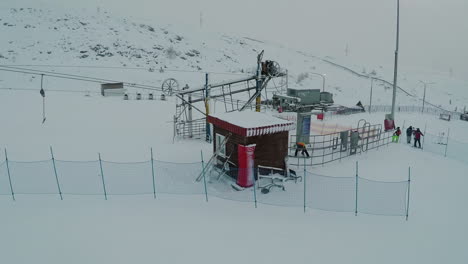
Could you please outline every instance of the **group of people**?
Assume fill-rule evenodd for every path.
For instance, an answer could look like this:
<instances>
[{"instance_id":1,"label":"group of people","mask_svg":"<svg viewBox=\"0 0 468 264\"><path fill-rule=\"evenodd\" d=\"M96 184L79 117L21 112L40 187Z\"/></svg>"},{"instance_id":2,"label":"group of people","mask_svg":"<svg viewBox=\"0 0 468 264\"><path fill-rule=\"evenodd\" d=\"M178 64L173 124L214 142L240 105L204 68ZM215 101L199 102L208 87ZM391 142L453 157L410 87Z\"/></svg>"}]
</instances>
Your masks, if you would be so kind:
<instances>
[{"instance_id":1,"label":"group of people","mask_svg":"<svg viewBox=\"0 0 468 264\"><path fill-rule=\"evenodd\" d=\"M407 144L411 144L411 139L413 135L414 137L414 147L422 148L421 147L421 136L425 136L424 135L420 130L419 128L415 129L411 126L410 126L406 129L407 143ZM295 155L297 158L298 153L301 152L301 155L309 157L309 154L307 150L306 144L303 142L297 142L296 144L296 148ZM396 142L397 143L399 142L399 138L402 132L399 126L396 130L393 134L392 138L392 142Z\"/></svg>"},{"instance_id":2,"label":"group of people","mask_svg":"<svg viewBox=\"0 0 468 264\"><path fill-rule=\"evenodd\" d=\"M416 130L411 126L409 126L406 130L407 140L407 144L411 144L411 139L414 134L414 147L416 147L421 148L421 144L420 139L421 141L421 136L425 136L424 135L420 130L418 127ZM399 126L398 126L392 137L392 142L397 142L399 141L399 137L402 133Z\"/></svg>"}]
</instances>

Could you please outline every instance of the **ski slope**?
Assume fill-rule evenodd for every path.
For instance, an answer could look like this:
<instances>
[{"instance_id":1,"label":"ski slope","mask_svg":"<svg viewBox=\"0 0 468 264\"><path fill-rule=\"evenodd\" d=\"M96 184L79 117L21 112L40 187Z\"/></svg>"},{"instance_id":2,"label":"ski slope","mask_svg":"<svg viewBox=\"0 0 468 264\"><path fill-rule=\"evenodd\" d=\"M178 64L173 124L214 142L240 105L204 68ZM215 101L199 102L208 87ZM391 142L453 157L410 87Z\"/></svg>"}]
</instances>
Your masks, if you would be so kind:
<instances>
[{"instance_id":1,"label":"ski slope","mask_svg":"<svg viewBox=\"0 0 468 264\"><path fill-rule=\"evenodd\" d=\"M467 233L465 226L468 216L464 207L468 201L465 190L468 183L466 176L467 164L452 160L399 143L376 151L370 151L354 158L311 169L314 173L343 177L354 177L355 161L359 161L361 177L383 181L403 181L407 179L407 170L411 165L412 175L409 221L405 221L403 217L374 216L362 214L337 213L308 209L304 215L301 208L276 207L260 204L256 210L252 204L223 200L210 196L207 204L203 195L159 195L155 201L152 196L111 196L106 202L103 196L65 196L61 202L58 195L17 195L14 203L9 196L0 196L0 206L3 217L0 243L2 262L9 263L84 263L140 263L152 261L172 263L238 263L240 258L248 262L282 263L286 262L305 263L315 262L330 263L354 262L367 263L438 263L449 260L453 263L463 263L468 257L464 249ZM1 122L6 129L1 129L2 160L3 148L7 148L10 160L32 161L50 158L49 145L54 147L55 158L69 160L95 160L98 152L108 161L140 161L149 159L149 148L153 147L156 158L167 161L186 162L200 161L200 149L208 159L213 145L200 141L172 141L170 117L173 101L124 101L119 98L103 98L99 96L50 92L47 96L48 108L47 121L42 125L41 96L25 91L1 91ZM427 125L427 131L436 134L450 127L453 138L463 141L468 127L468 123L456 120L447 123L436 116L415 114L397 114L398 125L409 124L422 128ZM330 125L337 123L355 125L362 117L372 123L382 122L383 113L364 114L337 117L324 121ZM291 182L287 187L288 192L301 189Z\"/></svg>"},{"instance_id":2,"label":"ski slope","mask_svg":"<svg viewBox=\"0 0 468 264\"><path fill-rule=\"evenodd\" d=\"M62 202L57 195L17 195L14 202L9 195L0 195L0 262L11 264L34 263L240 263L428 263L466 263L468 259L466 248L468 233L466 226L468 220L466 186L468 164L399 143L334 163L311 169L314 173L339 177L355 177L355 163L359 161L359 175L367 179L392 182L406 180L411 166L411 190L409 218L343 213L288 207L283 207L230 201L210 196L207 203L203 195L159 194L155 200L152 195L110 196L107 201L101 196L65 195ZM327 73L326 89L334 92L336 103L353 106L358 100L368 101L369 80L360 78L313 57L268 44L236 37L206 36L203 41L189 32L175 33L170 29L166 35L161 27L154 27L160 34L139 33L149 29L119 18L102 19L90 13L69 15L62 11L52 17L70 19L50 22L48 11L2 11L0 33L9 36L11 43L4 39L0 40L1 65L7 65L158 85L166 78L176 77L181 84L188 83L192 87L204 84L204 72L209 70L212 81L234 79L250 71L258 51L265 49L269 58L276 60L290 72L290 86L320 88L322 79L310 77L298 82L299 74L311 71ZM100 97L98 84L50 78L45 78L46 100L46 122L42 125L42 99L39 94L40 77L0 71L0 97L0 161L5 160L5 148L11 161L46 160L50 158L49 146L53 147L56 159L81 161L98 159L98 153L107 161L133 162L149 160L151 147L156 159L173 162L199 162L201 150L206 161L212 153L212 145L202 141L173 140L172 116L175 112L175 100L127 100ZM89 47L96 39L85 39L84 35L95 36L106 35L104 46L111 48L117 38L132 42L128 48L111 51L133 53L136 47L148 50L158 41L165 51L171 45L184 53L196 48L203 57L198 64L195 59L168 58L161 52L161 62L146 64L146 57L104 56L95 55L79 59L81 47L90 53ZM468 122L457 120L446 122L435 116L416 113L396 113L397 126L413 125L435 135L450 129L450 138L467 143ZM451 78L441 77L435 80L442 87L433 102L450 108L449 98L461 108L466 103L464 83ZM354 126L363 118L372 124L383 123L384 113L362 114L335 117L324 121L327 125ZM376 84L373 104L388 104L390 90ZM428 75L416 76L408 74L408 80L402 77L401 86L415 87L418 78L428 79ZM34 25L44 33L29 38L25 24ZM398 93L399 105L421 103ZM444 84L459 83L450 95L444 94ZM287 193L302 189L300 184L289 182ZM212 109L221 113L224 108L217 103ZM130 93L143 92L146 96L146 90L130 89ZM162 73L157 70L161 64L168 66ZM175 43L176 34L183 37L179 44ZM89 24L96 28L87 28L78 21ZM91 66L116 67L120 68L95 68ZM355 67L344 60L343 65ZM276 190L267 195L279 195ZM61 30L52 29L56 23ZM57 46L61 38L64 46ZM226 55L237 60L233 63ZM3 26L5 22L16 26ZM388 78L386 71L380 76ZM33 187L39 183L31 181Z\"/></svg>"}]
</instances>

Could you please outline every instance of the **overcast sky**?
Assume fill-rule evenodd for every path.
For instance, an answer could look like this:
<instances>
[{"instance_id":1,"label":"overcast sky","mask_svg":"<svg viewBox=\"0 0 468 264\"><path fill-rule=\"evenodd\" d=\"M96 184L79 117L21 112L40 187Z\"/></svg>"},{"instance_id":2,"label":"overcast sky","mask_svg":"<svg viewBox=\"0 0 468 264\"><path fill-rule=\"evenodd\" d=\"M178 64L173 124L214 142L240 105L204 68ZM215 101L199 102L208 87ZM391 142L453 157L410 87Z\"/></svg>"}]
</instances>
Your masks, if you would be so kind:
<instances>
[{"instance_id":1,"label":"overcast sky","mask_svg":"<svg viewBox=\"0 0 468 264\"><path fill-rule=\"evenodd\" d=\"M273 41L294 49L302 49L320 56L343 56L347 44L351 55L358 64L369 62L392 66L395 46L396 0L290 0L286 1L264 0L172 0L168 1L154 0L81 0L77 1L65 0L1 0L0 7L19 6L39 6L56 5L75 8L95 8L100 5L102 9L110 10L114 15L137 17L143 19L152 19L168 24L190 27L200 27L200 13L203 18L203 30L230 33ZM400 62L403 70L411 66L424 70L448 72L451 67L458 78L468 79L468 0L400 0Z\"/></svg>"}]
</instances>

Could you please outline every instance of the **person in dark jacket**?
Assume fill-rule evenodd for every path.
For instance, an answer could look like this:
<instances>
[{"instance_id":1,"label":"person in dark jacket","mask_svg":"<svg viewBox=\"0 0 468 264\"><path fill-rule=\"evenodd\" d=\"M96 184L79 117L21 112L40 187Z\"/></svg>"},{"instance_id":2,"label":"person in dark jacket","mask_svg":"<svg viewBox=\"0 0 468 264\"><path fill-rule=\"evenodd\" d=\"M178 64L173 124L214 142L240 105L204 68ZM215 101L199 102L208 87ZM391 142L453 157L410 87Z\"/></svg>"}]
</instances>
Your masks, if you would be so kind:
<instances>
[{"instance_id":1,"label":"person in dark jacket","mask_svg":"<svg viewBox=\"0 0 468 264\"><path fill-rule=\"evenodd\" d=\"M421 136L424 136L422 132L421 132L419 128L417 128L417 129L414 133L414 146L415 148L417 143L418 145L418 147L421 148L421 144L420 142Z\"/></svg>"},{"instance_id":2,"label":"person in dark jacket","mask_svg":"<svg viewBox=\"0 0 468 264\"><path fill-rule=\"evenodd\" d=\"M297 142L296 144L296 148L295 155L296 157L298 153L301 149L301 153L302 155L306 154L308 158L309 156L309 154L306 148L306 144L302 142Z\"/></svg>"},{"instance_id":3,"label":"person in dark jacket","mask_svg":"<svg viewBox=\"0 0 468 264\"><path fill-rule=\"evenodd\" d=\"M409 126L406 131L407 139L407 143L410 144L411 144L411 138L413 134L414 130L413 132L413 127L411 126Z\"/></svg>"}]
</instances>

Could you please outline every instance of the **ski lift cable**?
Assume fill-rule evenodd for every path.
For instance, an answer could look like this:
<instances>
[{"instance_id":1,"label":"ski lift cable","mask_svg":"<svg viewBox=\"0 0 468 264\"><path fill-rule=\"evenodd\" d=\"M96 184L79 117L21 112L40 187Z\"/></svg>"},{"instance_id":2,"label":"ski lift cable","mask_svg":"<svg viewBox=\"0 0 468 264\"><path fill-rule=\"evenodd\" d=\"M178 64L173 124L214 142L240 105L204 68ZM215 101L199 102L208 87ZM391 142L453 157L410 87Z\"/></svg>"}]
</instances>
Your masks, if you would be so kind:
<instances>
[{"instance_id":1,"label":"ski lift cable","mask_svg":"<svg viewBox=\"0 0 468 264\"><path fill-rule=\"evenodd\" d=\"M44 76L54 77L57 78L74 80L90 82L99 83L116 82L120 82L120 81L91 77L79 75L67 74L53 72L37 70L21 68L13 67L0 66L0 71L6 71L20 73L30 74L35 75L39 75L44 74ZM161 88L156 86L147 85L134 83L130 82L122 82L132 87L136 88L154 90L161 90Z\"/></svg>"},{"instance_id":2,"label":"ski lift cable","mask_svg":"<svg viewBox=\"0 0 468 264\"><path fill-rule=\"evenodd\" d=\"M153 67L129 67L109 66L105 66L83 65L64 65L42 64L6 64L0 66L13 67L38 67L61 68L80 68L103 69L111 69L134 70L144 70L146 71ZM163 71L172 72L184 72L201 73L218 74L241 75L247 75L245 76L251 75L250 73L232 72L225 72L203 71L189 70L167 69L163 69Z\"/></svg>"}]
</instances>

